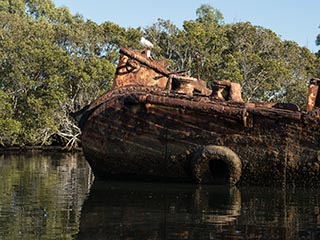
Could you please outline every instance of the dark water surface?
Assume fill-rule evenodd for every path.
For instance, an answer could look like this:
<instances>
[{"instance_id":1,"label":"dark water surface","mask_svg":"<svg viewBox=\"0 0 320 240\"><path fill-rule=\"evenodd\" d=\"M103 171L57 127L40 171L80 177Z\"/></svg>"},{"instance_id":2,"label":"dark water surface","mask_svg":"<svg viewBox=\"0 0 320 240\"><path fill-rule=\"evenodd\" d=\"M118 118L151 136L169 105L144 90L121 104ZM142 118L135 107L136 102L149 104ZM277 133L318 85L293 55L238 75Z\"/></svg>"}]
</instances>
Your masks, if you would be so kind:
<instances>
[{"instance_id":1,"label":"dark water surface","mask_svg":"<svg viewBox=\"0 0 320 240\"><path fill-rule=\"evenodd\" d=\"M196 186L188 184L178 184L119 182L104 182L94 181L89 167L81 154L61 154L39 155L26 154L24 155L0 155L0 239L82 239L139 240L214 239L320 239L320 196L319 189L289 189L253 187L228 188L224 186Z\"/></svg>"}]
</instances>

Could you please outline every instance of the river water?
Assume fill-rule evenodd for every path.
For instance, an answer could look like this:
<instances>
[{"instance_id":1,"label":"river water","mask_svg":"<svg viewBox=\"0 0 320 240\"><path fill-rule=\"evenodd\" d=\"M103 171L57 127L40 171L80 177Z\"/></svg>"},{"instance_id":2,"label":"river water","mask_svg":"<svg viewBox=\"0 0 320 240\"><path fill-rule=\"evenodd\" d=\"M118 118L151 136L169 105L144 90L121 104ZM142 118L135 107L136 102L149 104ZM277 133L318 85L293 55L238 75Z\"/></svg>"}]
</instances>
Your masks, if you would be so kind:
<instances>
[{"instance_id":1,"label":"river water","mask_svg":"<svg viewBox=\"0 0 320 240\"><path fill-rule=\"evenodd\" d=\"M95 181L89 168L82 154L51 154L0 155L0 239L21 239L25 240L46 239L135 240L156 240L197 239L201 240L214 239L320 239L320 194L318 189L291 189L264 187L248 187L230 188L223 186L197 186L189 184L152 183L130 182L103 182Z\"/></svg>"}]
</instances>

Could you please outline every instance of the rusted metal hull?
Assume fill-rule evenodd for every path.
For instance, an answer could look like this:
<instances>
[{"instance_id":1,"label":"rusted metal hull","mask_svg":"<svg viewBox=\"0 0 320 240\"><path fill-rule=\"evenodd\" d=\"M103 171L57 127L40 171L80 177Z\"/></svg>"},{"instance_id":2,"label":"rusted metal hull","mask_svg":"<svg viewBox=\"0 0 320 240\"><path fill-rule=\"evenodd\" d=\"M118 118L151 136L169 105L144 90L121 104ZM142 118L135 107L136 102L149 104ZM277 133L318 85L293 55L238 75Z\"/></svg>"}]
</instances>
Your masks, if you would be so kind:
<instances>
[{"instance_id":1,"label":"rusted metal hull","mask_svg":"<svg viewBox=\"0 0 320 240\"><path fill-rule=\"evenodd\" d=\"M82 144L84 153L96 176L102 178L117 177L121 179L133 178L184 181L193 181L199 183L227 183L280 184L291 183L297 185L319 185L320 176L320 112L319 79L312 79L310 83L307 112L300 111L298 107L292 104L258 103L246 103L242 100L240 84L228 80L212 81L211 89L207 88L206 81L191 77L182 72L170 72L165 67L165 62L152 60L143 52L122 48L112 90L97 99L89 106L81 111L80 126L82 130Z\"/></svg>"},{"instance_id":2,"label":"rusted metal hull","mask_svg":"<svg viewBox=\"0 0 320 240\"><path fill-rule=\"evenodd\" d=\"M277 184L286 183L310 185L317 185L320 179L319 160L319 142L320 138L319 125L319 120L310 114L261 104L228 102L209 100L204 97L192 97L164 93L155 88L130 86L115 89L95 103L85 120L82 131L82 142L84 153L96 176L102 178L134 178L182 181L193 181L205 183L224 181L228 182L231 172L236 171L231 183ZM219 146L228 149L240 159L240 163L228 163L233 159L227 154L221 158L223 164L212 166L212 162L219 159L221 151L215 156L205 156L203 149L209 146ZM212 175L218 175L218 178L208 178L206 170L196 170L197 166L203 168L199 163L206 162L205 166ZM200 178L196 174L203 174Z\"/></svg>"}]
</instances>

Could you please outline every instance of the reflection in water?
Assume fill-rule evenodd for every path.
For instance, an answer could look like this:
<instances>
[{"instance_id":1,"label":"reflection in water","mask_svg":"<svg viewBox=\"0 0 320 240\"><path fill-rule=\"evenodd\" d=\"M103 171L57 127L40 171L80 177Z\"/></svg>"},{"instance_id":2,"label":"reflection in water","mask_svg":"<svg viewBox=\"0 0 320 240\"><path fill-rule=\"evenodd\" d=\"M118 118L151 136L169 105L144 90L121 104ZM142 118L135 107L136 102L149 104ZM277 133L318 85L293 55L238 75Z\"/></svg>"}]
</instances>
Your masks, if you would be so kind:
<instances>
[{"instance_id":1,"label":"reflection in water","mask_svg":"<svg viewBox=\"0 0 320 240\"><path fill-rule=\"evenodd\" d=\"M320 239L320 194L315 190L289 190L274 188L243 187L239 189L222 186L198 186L186 185L109 182L94 182L89 195L83 206L81 216L80 231L76 239L83 240L92 239L129 240L134 239L145 240L169 240L192 239L196 240L221 239Z\"/></svg>"},{"instance_id":2,"label":"reflection in water","mask_svg":"<svg viewBox=\"0 0 320 240\"><path fill-rule=\"evenodd\" d=\"M73 235L78 232L79 220L81 207L89 189L92 179L90 169L83 157L76 154L65 154L35 155L30 154L26 155L10 155L0 156L0 239L71 239Z\"/></svg>"},{"instance_id":3,"label":"reflection in water","mask_svg":"<svg viewBox=\"0 0 320 240\"><path fill-rule=\"evenodd\" d=\"M241 202L240 193L236 188L230 189L224 186L208 186L198 187L190 185L156 184L137 183L95 182L91 189L90 194L83 207L81 216L80 231L77 239L111 239L115 240L120 239L203 239L200 237L222 230L224 225L232 225L240 213Z\"/></svg>"},{"instance_id":4,"label":"reflection in water","mask_svg":"<svg viewBox=\"0 0 320 240\"><path fill-rule=\"evenodd\" d=\"M224 186L197 186L186 184L174 184L123 182L101 182L97 181L92 184L92 177L89 167L81 154L51 154L49 155L20 155L0 156L0 239L75 239L84 240L89 239L98 240L102 239L119 240L178 240L187 239L191 240L226 239L320 239L320 192L316 190L265 188L251 187L231 188Z\"/></svg>"},{"instance_id":5,"label":"reflection in water","mask_svg":"<svg viewBox=\"0 0 320 240\"><path fill-rule=\"evenodd\" d=\"M267 188L247 188L249 187L241 189L242 203L242 210L237 222L239 231L243 237L240 239L311 239L313 240L320 239L320 192L316 189L291 189Z\"/></svg>"}]
</instances>

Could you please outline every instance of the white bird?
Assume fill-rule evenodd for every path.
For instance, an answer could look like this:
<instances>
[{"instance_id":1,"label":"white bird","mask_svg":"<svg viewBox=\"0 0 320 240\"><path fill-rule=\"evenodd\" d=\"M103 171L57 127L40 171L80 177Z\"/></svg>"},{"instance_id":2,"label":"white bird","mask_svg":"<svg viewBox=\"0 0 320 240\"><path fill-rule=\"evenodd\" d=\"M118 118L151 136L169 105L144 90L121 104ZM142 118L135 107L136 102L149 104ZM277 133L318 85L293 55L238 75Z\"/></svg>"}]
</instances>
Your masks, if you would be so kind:
<instances>
[{"instance_id":1,"label":"white bird","mask_svg":"<svg viewBox=\"0 0 320 240\"><path fill-rule=\"evenodd\" d=\"M143 37L141 37L140 41L141 45L147 48L153 48L153 44L149 41Z\"/></svg>"}]
</instances>

